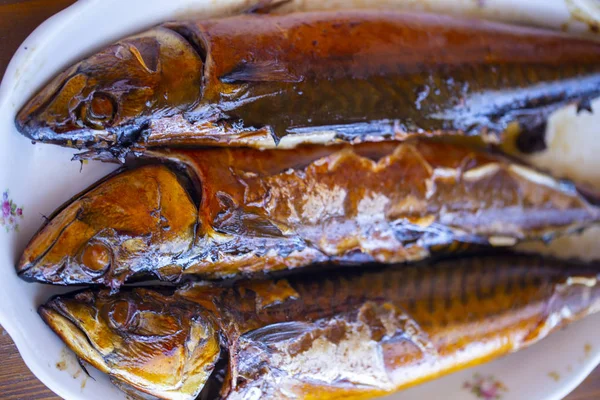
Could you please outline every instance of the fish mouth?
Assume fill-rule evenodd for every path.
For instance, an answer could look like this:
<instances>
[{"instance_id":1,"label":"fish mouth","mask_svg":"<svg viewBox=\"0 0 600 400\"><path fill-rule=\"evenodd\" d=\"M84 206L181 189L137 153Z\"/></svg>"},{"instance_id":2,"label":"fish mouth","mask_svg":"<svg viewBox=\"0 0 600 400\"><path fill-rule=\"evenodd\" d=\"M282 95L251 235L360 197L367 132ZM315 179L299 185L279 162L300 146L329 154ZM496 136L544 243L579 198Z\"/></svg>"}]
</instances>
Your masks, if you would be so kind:
<instances>
[{"instance_id":1,"label":"fish mouth","mask_svg":"<svg viewBox=\"0 0 600 400\"><path fill-rule=\"evenodd\" d=\"M140 123L134 123L123 126L103 130L99 130L90 128L81 128L61 133L47 126L41 126L35 119L31 119L23 124L17 124L18 129L21 134L34 142L38 142L46 144L51 144L83 150L90 150L99 153L104 153L108 152L118 158L132 151L143 144L143 138L148 129L149 123L145 121Z\"/></svg>"},{"instance_id":2,"label":"fish mouth","mask_svg":"<svg viewBox=\"0 0 600 400\"><path fill-rule=\"evenodd\" d=\"M60 310L61 306L55 303L59 302L63 305L59 298L51 299L46 305L39 306L38 313L44 321L61 339L65 343L75 352L78 357L84 360L102 372L107 373L111 370L99 352L94 347L90 339L80 327L75 323L73 319Z\"/></svg>"},{"instance_id":3,"label":"fish mouth","mask_svg":"<svg viewBox=\"0 0 600 400\"><path fill-rule=\"evenodd\" d=\"M81 148L96 145L103 143L109 144L117 142L118 134L115 130L101 130L76 126L70 122L65 126L51 126L39 117L40 110L37 109L36 103L36 99L34 99L20 111L15 120L15 124L18 131L27 138L35 142L47 143L59 145L67 147L79 147ZM29 111L32 109L36 109L36 111Z\"/></svg>"},{"instance_id":4,"label":"fish mouth","mask_svg":"<svg viewBox=\"0 0 600 400\"><path fill-rule=\"evenodd\" d=\"M57 211L29 242L16 265L16 272L21 279L30 282L36 282L57 285L88 284L96 284L101 275L93 277L81 268L74 268L76 263L75 258L77 249L84 245L95 232L86 232L85 236L80 237L77 243L67 243L68 248L60 251L63 255L60 259L48 260L47 258L53 250L58 249L65 245L61 243L65 236L76 236L73 230L87 228L79 218L84 209L80 206L69 208L68 206ZM75 270L82 273L73 274ZM78 197L75 201L79 201Z\"/></svg>"},{"instance_id":5,"label":"fish mouth","mask_svg":"<svg viewBox=\"0 0 600 400\"><path fill-rule=\"evenodd\" d=\"M63 133L58 133L50 127L40 127L38 123L34 120L30 120L23 125L17 126L22 135L35 142L47 143L61 145L67 147L74 147L79 148L90 147L90 145L100 145L100 143L104 143L108 144L117 142L118 134L105 130L95 130L88 128L80 129Z\"/></svg>"},{"instance_id":6,"label":"fish mouth","mask_svg":"<svg viewBox=\"0 0 600 400\"><path fill-rule=\"evenodd\" d=\"M91 285L95 286L103 284L105 281L102 276L94 276L82 273L77 275L76 279L69 278L74 274L65 272L68 270L69 261L67 260L58 265L49 266L35 262L25 264L19 263L17 266L17 275L26 282L47 284L59 286L82 285Z\"/></svg>"},{"instance_id":7,"label":"fish mouth","mask_svg":"<svg viewBox=\"0 0 600 400\"><path fill-rule=\"evenodd\" d=\"M77 64L61 73L53 79L31 98L25 104L16 115L15 124L19 131L28 137L32 137L31 129L36 128L42 128L40 121L36 119L56 98L67 83L77 72L79 65Z\"/></svg>"},{"instance_id":8,"label":"fish mouth","mask_svg":"<svg viewBox=\"0 0 600 400\"><path fill-rule=\"evenodd\" d=\"M30 283L40 283L54 285L67 286L65 285L69 285L60 278L60 274L51 274L47 275L43 273L43 267L39 266L35 263L23 264L19 263L17 266L17 275L23 280ZM58 269L65 269L62 267Z\"/></svg>"},{"instance_id":9,"label":"fish mouth","mask_svg":"<svg viewBox=\"0 0 600 400\"><path fill-rule=\"evenodd\" d=\"M78 120L70 106L62 106L59 111L53 110L53 104L70 83L78 79L87 80L85 74L78 72L80 66L76 65L61 74L52 81L23 106L15 118L15 126L22 135L35 142L48 143L68 147L94 149L121 148L132 147L142 136L149 126L149 118L142 116L126 121L122 121L114 126L96 127L88 125ZM82 88L78 88L74 91L79 92Z\"/></svg>"}]
</instances>

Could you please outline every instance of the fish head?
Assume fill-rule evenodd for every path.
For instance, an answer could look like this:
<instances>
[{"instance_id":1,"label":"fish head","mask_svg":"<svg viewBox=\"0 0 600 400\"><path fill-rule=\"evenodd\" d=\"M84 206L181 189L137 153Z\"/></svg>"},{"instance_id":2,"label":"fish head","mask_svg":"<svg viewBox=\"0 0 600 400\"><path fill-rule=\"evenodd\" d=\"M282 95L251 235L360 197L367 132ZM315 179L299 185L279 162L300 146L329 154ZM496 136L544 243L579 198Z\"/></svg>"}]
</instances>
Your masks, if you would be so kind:
<instances>
[{"instance_id":1,"label":"fish head","mask_svg":"<svg viewBox=\"0 0 600 400\"><path fill-rule=\"evenodd\" d=\"M212 373L220 356L220 344L217 330L212 318L203 308L168 294L142 288L137 288L130 290L124 290L113 296L108 290L94 291L89 290L71 295L55 297L39 308L39 313L45 321L78 356L98 369L142 392L164 399L190 400L195 399Z\"/></svg>"},{"instance_id":2,"label":"fish head","mask_svg":"<svg viewBox=\"0 0 600 400\"><path fill-rule=\"evenodd\" d=\"M99 284L117 288L130 277L139 274L152 274L166 280L177 280L180 271L174 266L174 260L183 255L192 245L197 221L197 208L182 183L174 172L164 165L149 165L123 172L108 178L77 198L61 210L35 235L26 248L17 266L18 273L24 279L56 284Z\"/></svg>"},{"instance_id":3,"label":"fish head","mask_svg":"<svg viewBox=\"0 0 600 400\"><path fill-rule=\"evenodd\" d=\"M111 144L128 145L140 138L152 117L168 116L192 108L199 101L202 84L203 66L202 57L184 37L172 30L164 27L158 27L144 33L124 39L85 59L60 74L29 101L17 115L16 122L18 129L26 136L35 141L48 142L69 146L88 147Z\"/></svg>"}]
</instances>

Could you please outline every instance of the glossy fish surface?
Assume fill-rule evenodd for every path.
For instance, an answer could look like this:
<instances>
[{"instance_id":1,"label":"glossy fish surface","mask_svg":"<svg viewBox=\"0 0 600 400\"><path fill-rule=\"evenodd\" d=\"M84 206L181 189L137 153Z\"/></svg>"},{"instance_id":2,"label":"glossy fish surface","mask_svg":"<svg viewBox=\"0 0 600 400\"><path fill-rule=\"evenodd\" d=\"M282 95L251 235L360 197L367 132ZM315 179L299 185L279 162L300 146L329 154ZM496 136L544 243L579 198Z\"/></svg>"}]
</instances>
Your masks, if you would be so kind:
<instances>
[{"instance_id":1,"label":"glossy fish surface","mask_svg":"<svg viewBox=\"0 0 600 400\"><path fill-rule=\"evenodd\" d=\"M583 265L528 256L495 254L444 261L411 267L384 268L264 281L238 282L232 285L199 283L188 284L171 295L157 294L150 289L138 288L110 296L107 290L55 297L39 310L45 321L81 358L136 389L164 399L194 399L206 383L212 390L202 392L200 399L297 399L361 399L387 394L460 369L479 364L535 343L556 329L599 310L600 304L599 265ZM215 366L216 353L214 343L217 334L220 339L221 368ZM143 374L139 368L152 364L152 374ZM167 381L160 378L176 369L179 373ZM185 384L180 385L180 371L187 371ZM152 349L150 354L135 351L139 346ZM191 341L190 324L195 327L196 337ZM213 370L213 376L207 380L206 374ZM183 347L185 356L178 356Z\"/></svg>"},{"instance_id":2,"label":"glossy fish surface","mask_svg":"<svg viewBox=\"0 0 600 400\"><path fill-rule=\"evenodd\" d=\"M139 388L151 388L153 394L162 398L175 399L193 399L192 394L198 392L212 372L220 354L219 340L213 326L200 309L187 302L178 301L175 297L152 290L142 288L123 292L116 296L110 296L106 291L96 293L85 291L76 294L71 298L62 298L52 301L45 307L39 308L43 318L52 320L53 329L67 341L70 347L78 354L87 354L83 358L99 370ZM84 335L69 335L76 325Z\"/></svg>"},{"instance_id":3,"label":"glossy fish surface","mask_svg":"<svg viewBox=\"0 0 600 400\"><path fill-rule=\"evenodd\" d=\"M26 248L17 267L20 277L55 284L99 284L117 288L130 278L141 278L150 275L162 280L177 281L187 276L214 278L259 274L323 263L353 265L368 262L393 263L422 260L457 243L501 247L527 240L550 240L553 236L573 232L600 220L600 210L580 194L572 184L555 179L498 155L459 145L420 140L408 143L384 142L354 145L302 147L294 150L216 149L164 151L153 154L178 166L172 169L162 164L139 167L111 177L85 193L61 210L39 231Z\"/></svg>"},{"instance_id":4,"label":"glossy fish surface","mask_svg":"<svg viewBox=\"0 0 600 400\"><path fill-rule=\"evenodd\" d=\"M404 13L391 10L353 10L269 15L246 15L189 22L169 22L141 34L126 38L71 67L53 80L24 106L15 120L20 131L33 140L101 151L109 149L115 155L161 146L249 146L258 148L291 147L303 142L333 143L343 141L357 142L402 139L415 135L464 134L481 136L492 143L501 140L499 135L513 122L523 131L541 130L549 113L565 104L576 103L585 108L591 98L600 96L600 44L547 31L444 16Z\"/></svg>"}]
</instances>

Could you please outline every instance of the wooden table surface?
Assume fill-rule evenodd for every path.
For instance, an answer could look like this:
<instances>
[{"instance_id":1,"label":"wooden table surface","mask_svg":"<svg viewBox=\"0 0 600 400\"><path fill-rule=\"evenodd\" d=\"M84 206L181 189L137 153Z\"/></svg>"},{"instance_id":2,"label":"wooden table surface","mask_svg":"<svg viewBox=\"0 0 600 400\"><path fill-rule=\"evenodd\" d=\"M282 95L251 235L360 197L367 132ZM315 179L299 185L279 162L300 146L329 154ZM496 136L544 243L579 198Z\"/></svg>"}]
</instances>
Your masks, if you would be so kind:
<instances>
[{"instance_id":1,"label":"wooden table surface","mask_svg":"<svg viewBox=\"0 0 600 400\"><path fill-rule=\"evenodd\" d=\"M33 29L47 18L74 2L74 0L0 0L0 76L2 75L13 54L20 44ZM50 391L27 369L10 338L0 326L0 399L24 400L53 399L59 398ZM600 368L598 368L582 385L565 399L569 400L600 400Z\"/></svg>"}]
</instances>

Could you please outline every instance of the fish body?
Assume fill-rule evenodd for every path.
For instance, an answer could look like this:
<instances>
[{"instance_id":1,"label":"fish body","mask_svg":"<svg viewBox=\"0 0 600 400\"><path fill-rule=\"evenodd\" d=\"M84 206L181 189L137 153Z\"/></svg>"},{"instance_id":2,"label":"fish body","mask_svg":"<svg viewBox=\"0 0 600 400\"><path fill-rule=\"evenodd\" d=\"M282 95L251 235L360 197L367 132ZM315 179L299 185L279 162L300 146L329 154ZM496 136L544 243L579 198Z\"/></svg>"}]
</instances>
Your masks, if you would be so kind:
<instances>
[{"instance_id":1,"label":"fish body","mask_svg":"<svg viewBox=\"0 0 600 400\"><path fill-rule=\"evenodd\" d=\"M353 10L295 13L284 15L246 15L189 22L171 22L123 40L78 63L53 80L24 106L15 120L20 131L33 140L90 149L93 153L108 150L120 157L130 151L141 152L148 148L209 145L222 146L247 146L259 148L292 147L305 142L334 143L342 141L360 142L446 134L479 135L489 142L501 141L500 134L513 123L523 131L541 132L549 112L569 103L587 104L591 98L600 96L600 44L547 31L444 16L404 13L391 10Z\"/></svg>"},{"instance_id":2,"label":"fish body","mask_svg":"<svg viewBox=\"0 0 600 400\"><path fill-rule=\"evenodd\" d=\"M478 364L528 346L568 323L598 311L600 304L599 267L518 255L495 255L450 260L411 267L376 269L274 280L239 282L232 285L197 283L188 284L171 295L163 295L146 288L131 289L112 296L106 290L56 297L40 308L41 316L81 358L138 390L166 399L193 399L211 379L206 375L221 376L224 383L215 391L200 398L244 399L250 398L273 399L308 398L312 399L367 398L387 394L460 369ZM216 367L218 357L225 361L221 371ZM186 347L185 356L179 356L179 349ZM140 352L139 348L150 348L152 353ZM157 379L163 375L172 377L169 381ZM202 328L189 329L191 323ZM214 349L218 337L220 350Z\"/></svg>"},{"instance_id":3,"label":"fish body","mask_svg":"<svg viewBox=\"0 0 600 400\"><path fill-rule=\"evenodd\" d=\"M42 228L25 249L17 268L21 277L56 284L100 284L117 288L129 279L150 275L166 281L177 281L187 276L218 278L243 275L254 275L324 263L351 265L367 262L396 263L421 260L451 248L458 243L508 248L520 241L550 239L555 235L576 231L600 220L600 211L567 182L559 181L501 156L458 145L419 140L408 143L384 142L353 145L304 147L292 150L217 149L162 151L152 155L177 164L175 170L160 164L133 169L111 177L85 193L61 210Z\"/></svg>"}]
</instances>

